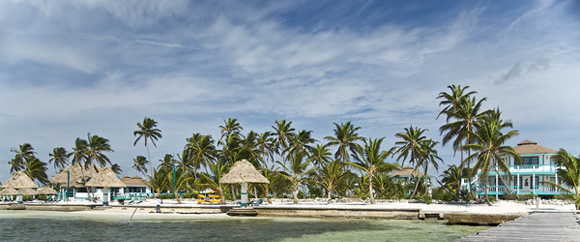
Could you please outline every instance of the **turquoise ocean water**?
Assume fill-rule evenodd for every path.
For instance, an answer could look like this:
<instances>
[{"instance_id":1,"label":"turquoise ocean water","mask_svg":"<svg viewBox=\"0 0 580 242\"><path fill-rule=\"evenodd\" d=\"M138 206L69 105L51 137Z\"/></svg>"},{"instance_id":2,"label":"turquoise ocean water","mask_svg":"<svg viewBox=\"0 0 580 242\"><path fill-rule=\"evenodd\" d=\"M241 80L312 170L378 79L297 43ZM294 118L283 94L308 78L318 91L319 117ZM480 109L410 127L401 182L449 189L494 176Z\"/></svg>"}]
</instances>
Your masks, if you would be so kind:
<instances>
[{"instance_id":1,"label":"turquoise ocean water","mask_svg":"<svg viewBox=\"0 0 580 242\"><path fill-rule=\"evenodd\" d=\"M490 227L447 225L441 221L372 220L352 219L275 218L252 218L217 216L213 217L201 216L185 216L181 218L157 216L144 216L136 215L130 224L128 215L101 215L61 212L19 211L0 211L0 241L218 241L222 242L230 241L349 241L452 241L461 237L479 232Z\"/></svg>"}]
</instances>

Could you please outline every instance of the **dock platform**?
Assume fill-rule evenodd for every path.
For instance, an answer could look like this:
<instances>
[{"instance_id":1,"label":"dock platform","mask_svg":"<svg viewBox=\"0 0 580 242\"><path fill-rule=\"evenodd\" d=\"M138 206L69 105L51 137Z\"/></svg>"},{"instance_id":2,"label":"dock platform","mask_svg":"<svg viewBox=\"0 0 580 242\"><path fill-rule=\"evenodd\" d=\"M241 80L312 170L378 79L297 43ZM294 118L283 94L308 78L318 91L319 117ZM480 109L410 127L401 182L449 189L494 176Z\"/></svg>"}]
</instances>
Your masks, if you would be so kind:
<instances>
[{"instance_id":1,"label":"dock platform","mask_svg":"<svg viewBox=\"0 0 580 242\"><path fill-rule=\"evenodd\" d=\"M501 224L496 227L460 239L455 241L461 242L482 241L576 241L580 242L580 226L578 223L575 212L538 212Z\"/></svg>"}]
</instances>

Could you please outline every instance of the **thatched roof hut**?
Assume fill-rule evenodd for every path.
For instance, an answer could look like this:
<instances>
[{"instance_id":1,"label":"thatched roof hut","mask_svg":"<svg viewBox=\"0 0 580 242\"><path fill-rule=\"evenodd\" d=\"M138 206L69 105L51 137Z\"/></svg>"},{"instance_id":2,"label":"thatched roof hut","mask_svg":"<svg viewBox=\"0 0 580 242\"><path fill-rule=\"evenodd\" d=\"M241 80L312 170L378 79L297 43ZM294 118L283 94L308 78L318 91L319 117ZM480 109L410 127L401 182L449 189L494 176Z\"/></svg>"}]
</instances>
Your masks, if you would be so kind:
<instances>
[{"instance_id":1,"label":"thatched roof hut","mask_svg":"<svg viewBox=\"0 0 580 242\"><path fill-rule=\"evenodd\" d=\"M19 192L23 195L37 195L36 191L33 189L29 188L25 188L23 189L19 189Z\"/></svg>"},{"instance_id":2,"label":"thatched roof hut","mask_svg":"<svg viewBox=\"0 0 580 242\"><path fill-rule=\"evenodd\" d=\"M30 177L28 177L25 173L21 171L16 171L8 181L1 186L3 188L23 189L28 188L33 189L40 188L33 181Z\"/></svg>"},{"instance_id":3,"label":"thatched roof hut","mask_svg":"<svg viewBox=\"0 0 580 242\"><path fill-rule=\"evenodd\" d=\"M56 195L57 193L56 191L48 186L45 186L43 187L38 190L37 190L36 194L39 195Z\"/></svg>"},{"instance_id":4,"label":"thatched roof hut","mask_svg":"<svg viewBox=\"0 0 580 242\"><path fill-rule=\"evenodd\" d=\"M126 187L125 183L122 182L112 170L110 167L106 167L99 171L99 173L92 177L91 180L86 183L87 188L88 187L105 187L109 188L122 187Z\"/></svg>"},{"instance_id":5,"label":"thatched roof hut","mask_svg":"<svg viewBox=\"0 0 580 242\"><path fill-rule=\"evenodd\" d=\"M84 174L85 182L87 182L90 180L92 176L94 176L99 172L99 168L94 166L90 166L87 168L79 164L73 164L63 170L51 179L49 182L66 186L68 180L69 184L69 187L84 187L83 176ZM70 179L67 178L70 175ZM69 170L70 174L68 174Z\"/></svg>"},{"instance_id":6,"label":"thatched roof hut","mask_svg":"<svg viewBox=\"0 0 580 242\"><path fill-rule=\"evenodd\" d=\"M18 195L18 191L12 188L5 188L0 191L0 195Z\"/></svg>"},{"instance_id":7,"label":"thatched roof hut","mask_svg":"<svg viewBox=\"0 0 580 242\"><path fill-rule=\"evenodd\" d=\"M222 177L219 181L219 183L226 184L256 183L269 184L268 179L258 172L252 164L245 159L236 162L227 174Z\"/></svg>"}]
</instances>

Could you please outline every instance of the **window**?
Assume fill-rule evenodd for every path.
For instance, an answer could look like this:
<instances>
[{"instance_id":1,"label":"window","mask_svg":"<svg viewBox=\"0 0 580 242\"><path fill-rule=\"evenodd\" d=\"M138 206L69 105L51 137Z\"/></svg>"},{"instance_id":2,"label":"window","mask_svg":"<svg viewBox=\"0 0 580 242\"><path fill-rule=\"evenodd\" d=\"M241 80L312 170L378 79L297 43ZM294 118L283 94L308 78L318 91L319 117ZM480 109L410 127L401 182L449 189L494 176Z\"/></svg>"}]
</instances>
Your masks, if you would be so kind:
<instances>
[{"instance_id":1,"label":"window","mask_svg":"<svg viewBox=\"0 0 580 242\"><path fill-rule=\"evenodd\" d=\"M530 157L522 157L522 165L529 168L538 168L539 166L539 157L537 156L534 156Z\"/></svg>"}]
</instances>

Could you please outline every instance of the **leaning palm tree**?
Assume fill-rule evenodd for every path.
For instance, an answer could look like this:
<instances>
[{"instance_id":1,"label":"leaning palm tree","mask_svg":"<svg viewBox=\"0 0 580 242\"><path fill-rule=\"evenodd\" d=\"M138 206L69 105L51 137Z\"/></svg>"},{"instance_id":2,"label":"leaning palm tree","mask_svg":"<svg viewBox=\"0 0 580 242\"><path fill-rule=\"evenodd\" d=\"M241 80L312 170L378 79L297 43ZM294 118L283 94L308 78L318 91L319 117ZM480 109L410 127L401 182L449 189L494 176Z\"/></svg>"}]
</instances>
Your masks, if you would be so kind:
<instances>
[{"instance_id":1,"label":"leaning palm tree","mask_svg":"<svg viewBox=\"0 0 580 242\"><path fill-rule=\"evenodd\" d=\"M147 171L148 171L146 167L149 162L146 157L142 156L138 156L134 159L133 160L133 164L132 168L134 168L136 172L135 175L136 177L138 174L139 173L143 173L141 174L146 175Z\"/></svg>"},{"instance_id":2,"label":"leaning palm tree","mask_svg":"<svg viewBox=\"0 0 580 242\"><path fill-rule=\"evenodd\" d=\"M398 161L402 160L401 166L404 166L404 162L408 159L410 164L415 166L415 170L424 165L424 159L423 159L425 152L424 147L425 149L424 143L428 139L422 134L428 130L416 127L410 126L410 128L404 128L405 132L397 133L395 136L401 139L394 144L396 145L393 149L393 155L399 154L397 158ZM419 184L417 181L415 188L412 193L410 199L413 199L418 189Z\"/></svg>"},{"instance_id":3,"label":"leaning palm tree","mask_svg":"<svg viewBox=\"0 0 580 242\"><path fill-rule=\"evenodd\" d=\"M374 198L373 187L373 179L378 173L385 172L389 172L395 170L400 169L399 165L394 163L390 163L386 162L387 158L391 155L390 151L385 151L381 150L381 145L384 139L385 138L373 139L364 139L364 144L363 148L359 150L355 153L354 158L355 162L347 162L350 164L364 172L368 177L368 185L370 201L371 204L377 204Z\"/></svg>"},{"instance_id":4,"label":"leaning palm tree","mask_svg":"<svg viewBox=\"0 0 580 242\"><path fill-rule=\"evenodd\" d=\"M425 178L426 180L428 177L428 169L431 165L438 171L439 164L436 162L439 161L443 162L443 161L441 157L440 158L437 151L434 147L440 142L433 141L432 139L428 139L421 143L423 154L423 163ZM427 185L424 196L429 190L429 182L425 183Z\"/></svg>"},{"instance_id":5,"label":"leaning palm tree","mask_svg":"<svg viewBox=\"0 0 580 242\"><path fill-rule=\"evenodd\" d=\"M92 135L89 133L87 134L88 146L86 152L85 168L91 165L95 165L97 164L104 168L107 164L111 164L110 160L104 152L115 152L111 147L108 139L96 135Z\"/></svg>"},{"instance_id":6,"label":"leaning palm tree","mask_svg":"<svg viewBox=\"0 0 580 242\"><path fill-rule=\"evenodd\" d=\"M35 156L36 152L35 152L33 147L29 143L25 143L21 145L20 144L18 150L13 148L9 151L17 153L16 154L15 156L9 163L11 166L10 172L12 173L23 170L25 167L26 162L35 158Z\"/></svg>"},{"instance_id":7,"label":"leaning palm tree","mask_svg":"<svg viewBox=\"0 0 580 242\"><path fill-rule=\"evenodd\" d=\"M121 175L122 171L123 172L121 167L117 164L113 164L111 165L111 169L117 176Z\"/></svg>"},{"instance_id":8,"label":"leaning palm tree","mask_svg":"<svg viewBox=\"0 0 580 242\"><path fill-rule=\"evenodd\" d=\"M564 149L560 149L556 155L552 157L553 159L560 168L558 168L557 173L560 180L563 184L568 186L568 187L558 184L554 182L547 181L543 181L543 183L559 189L565 193L570 194L574 197L576 210L580 210L580 158L571 155Z\"/></svg>"},{"instance_id":9,"label":"leaning palm tree","mask_svg":"<svg viewBox=\"0 0 580 242\"><path fill-rule=\"evenodd\" d=\"M39 160L38 158L34 157L35 158L28 159L25 164L25 168L23 169L24 173L30 177L31 178L36 180L40 183L42 184L46 184L49 182L48 177L46 173L47 169L47 165L46 163Z\"/></svg>"},{"instance_id":10,"label":"leaning palm tree","mask_svg":"<svg viewBox=\"0 0 580 242\"><path fill-rule=\"evenodd\" d=\"M88 144L87 140L81 139L79 136L75 141L75 146L73 149L72 156L72 160L71 162L73 165L76 164L82 167L83 166L87 156ZM86 184L86 178L84 172L85 169L81 169L82 178L83 186L85 182Z\"/></svg>"},{"instance_id":11,"label":"leaning palm tree","mask_svg":"<svg viewBox=\"0 0 580 242\"><path fill-rule=\"evenodd\" d=\"M488 195L488 175L491 168L496 168L502 171L510 177L511 175L509 168L500 155L505 154L513 156L518 163L521 163L521 156L510 146L505 146L504 144L507 140L516 136L520 133L516 130L512 130L506 133L502 133L502 128L506 127L502 120L494 119L487 119L478 125L477 132L469 131L470 136L474 138L475 143L464 145L462 149L468 149L475 152L462 161L462 166L471 160L475 160L476 162L471 173L471 177L475 175L480 171L481 173L481 180L484 184L485 194L485 198L489 206L491 206Z\"/></svg>"},{"instance_id":12,"label":"leaning palm tree","mask_svg":"<svg viewBox=\"0 0 580 242\"><path fill-rule=\"evenodd\" d=\"M277 162L286 171L280 174L287 179L292 183L293 193L293 203L298 205L298 187L308 179L308 175L312 169L309 169L310 162L305 159L306 154L303 152L296 152L289 155L289 166L287 166L282 162Z\"/></svg>"},{"instance_id":13,"label":"leaning palm tree","mask_svg":"<svg viewBox=\"0 0 580 242\"><path fill-rule=\"evenodd\" d=\"M49 159L49 163L53 163L55 170L61 170L68 166L69 161L69 157L70 157L72 153L68 153L65 148L61 147L53 148L53 152L48 155L52 158Z\"/></svg>"},{"instance_id":14,"label":"leaning palm tree","mask_svg":"<svg viewBox=\"0 0 580 242\"><path fill-rule=\"evenodd\" d=\"M142 137L143 138L145 145L147 149L148 156L148 160L151 161L149 142L150 142L156 147L155 141L162 137L161 130L157 128L157 122L151 118L145 117L142 123L137 123L139 129L133 132L134 136L138 137L134 142L134 147ZM150 162L150 167L151 177L154 177L153 172L152 162Z\"/></svg>"},{"instance_id":15,"label":"leaning palm tree","mask_svg":"<svg viewBox=\"0 0 580 242\"><path fill-rule=\"evenodd\" d=\"M335 154L335 158L340 160L346 163L349 159L349 150L352 155L362 148L357 142L365 140L364 138L358 135L357 131L361 129L361 127L356 127L350 122L340 124L334 123L335 127L334 132L336 136L327 136L323 139L330 141L328 143L329 146L338 146L337 152Z\"/></svg>"}]
</instances>

